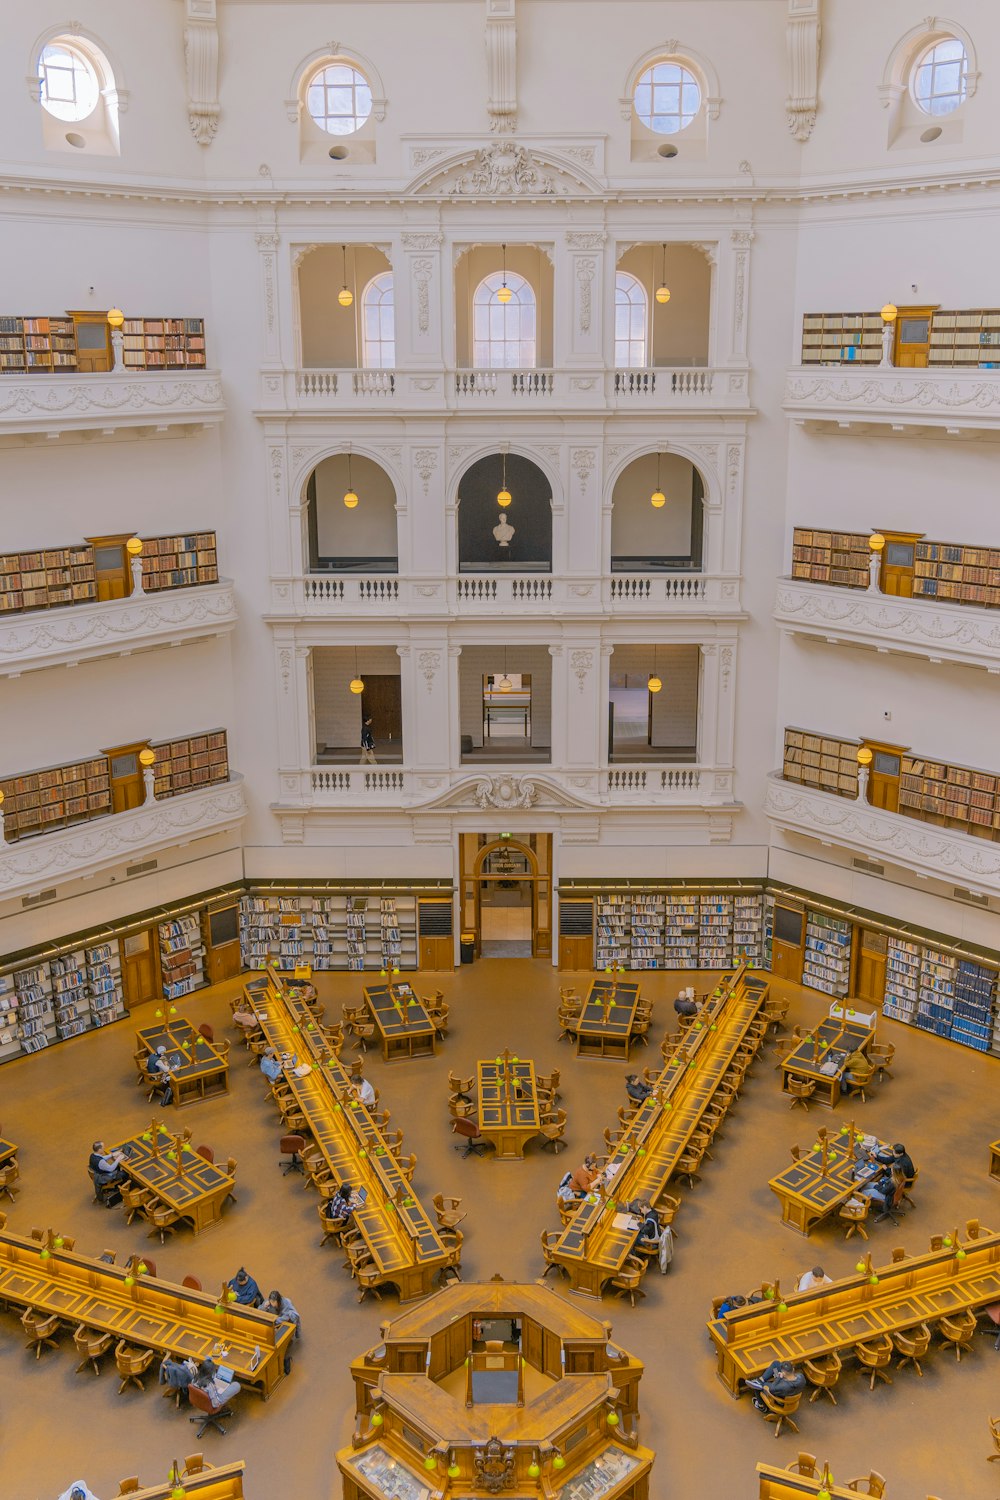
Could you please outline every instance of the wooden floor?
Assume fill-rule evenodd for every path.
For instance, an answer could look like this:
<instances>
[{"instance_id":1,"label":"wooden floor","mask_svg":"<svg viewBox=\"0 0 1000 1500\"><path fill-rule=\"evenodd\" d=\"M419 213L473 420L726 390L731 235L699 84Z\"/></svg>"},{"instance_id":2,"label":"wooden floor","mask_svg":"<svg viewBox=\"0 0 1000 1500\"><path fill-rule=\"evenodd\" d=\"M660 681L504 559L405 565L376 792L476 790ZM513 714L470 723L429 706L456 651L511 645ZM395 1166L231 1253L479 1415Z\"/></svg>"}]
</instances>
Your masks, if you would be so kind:
<instances>
[{"instance_id":1,"label":"wooden floor","mask_svg":"<svg viewBox=\"0 0 1000 1500\"><path fill-rule=\"evenodd\" d=\"M174 1116L220 1155L238 1157L237 1196L221 1226L195 1238L182 1230L162 1247L93 1202L85 1165L93 1138L113 1141L132 1134L150 1117L131 1065L134 1026L152 1021L151 1008L126 1023L2 1067L0 1133L19 1144L23 1186L8 1222L23 1233L35 1225L72 1233L83 1250L147 1248L168 1278L193 1273L209 1288L244 1263L265 1290L277 1286L295 1301L305 1321L292 1375L266 1404L245 1396L226 1437L209 1432L199 1444L186 1418L153 1385L118 1396L114 1373L77 1375L71 1338L37 1362L25 1351L17 1317L0 1311L0 1494L13 1500L49 1500L82 1474L102 1500L116 1495L118 1478L137 1473L146 1484L165 1477L172 1459L202 1447L208 1460L247 1459L247 1494L255 1500L327 1500L341 1493L332 1453L350 1438L353 1410L348 1360L373 1343L393 1301L360 1305L335 1249L320 1250L315 1195L278 1169L278 1123L258 1071L248 1071L234 1039L231 1095L191 1106ZM848 1114L790 1109L767 1050L694 1192L683 1187L676 1261L668 1277L651 1272L640 1307L606 1299L602 1307L624 1345L645 1360L640 1439L659 1453L651 1492L658 1499L753 1500L757 1459L791 1462L800 1447L829 1460L838 1483L877 1469L889 1479L889 1500L998 1500L1000 1476L989 1464L988 1415L1000 1416L1000 1356L984 1336L969 1359L932 1351L921 1380L909 1369L874 1391L848 1371L841 1382L837 1409L825 1402L801 1408L800 1432L776 1440L746 1399L735 1403L718 1383L705 1324L711 1298L778 1275L785 1286L814 1263L836 1276L855 1264L857 1249L832 1228L806 1239L783 1227L767 1179L787 1164L789 1144L811 1145L817 1125ZM576 1059L554 1025L558 985L568 980L540 961L492 959L427 981L451 1001L451 1033L437 1058L386 1064L370 1052L367 1070L418 1159L414 1185L427 1199L438 1190L466 1199L464 1279L529 1280L542 1272L538 1233L558 1225L553 1192L561 1174L595 1146L623 1099L624 1062ZM906 1144L921 1169L917 1209L900 1225L873 1228L871 1246L876 1263L896 1244L915 1251L972 1216L1000 1228L1000 1185L988 1177L989 1142L1000 1137L999 1063L890 1022L880 1032L897 1045L896 1077L856 1112L866 1129ZM541 1071L561 1067L570 1148L557 1157L532 1145L524 1161L462 1160L452 1149L445 1103L447 1070L471 1074L477 1059L506 1048L532 1058ZM643 975L642 990L654 1000L655 1043L673 1017L669 1001L689 979L703 989L708 975ZM192 996L181 1009L195 1024L208 1019L227 1036L229 985ZM329 1014L360 1001L361 976L344 974L319 979ZM793 1001L790 1021L812 1019L827 1007L815 993L777 984Z\"/></svg>"}]
</instances>

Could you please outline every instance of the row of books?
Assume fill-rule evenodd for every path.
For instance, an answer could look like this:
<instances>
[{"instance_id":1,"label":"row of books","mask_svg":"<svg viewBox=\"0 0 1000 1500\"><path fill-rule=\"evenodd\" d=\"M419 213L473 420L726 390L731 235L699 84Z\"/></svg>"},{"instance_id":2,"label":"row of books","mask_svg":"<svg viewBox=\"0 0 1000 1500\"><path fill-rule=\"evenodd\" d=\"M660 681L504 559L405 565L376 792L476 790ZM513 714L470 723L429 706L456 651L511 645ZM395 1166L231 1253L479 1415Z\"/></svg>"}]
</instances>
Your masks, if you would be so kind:
<instances>
[{"instance_id":1,"label":"row of books","mask_svg":"<svg viewBox=\"0 0 1000 1500\"><path fill-rule=\"evenodd\" d=\"M107 1024L125 1015L117 942L83 947L46 962L0 973L0 1061L43 1049L52 1043Z\"/></svg>"}]
</instances>

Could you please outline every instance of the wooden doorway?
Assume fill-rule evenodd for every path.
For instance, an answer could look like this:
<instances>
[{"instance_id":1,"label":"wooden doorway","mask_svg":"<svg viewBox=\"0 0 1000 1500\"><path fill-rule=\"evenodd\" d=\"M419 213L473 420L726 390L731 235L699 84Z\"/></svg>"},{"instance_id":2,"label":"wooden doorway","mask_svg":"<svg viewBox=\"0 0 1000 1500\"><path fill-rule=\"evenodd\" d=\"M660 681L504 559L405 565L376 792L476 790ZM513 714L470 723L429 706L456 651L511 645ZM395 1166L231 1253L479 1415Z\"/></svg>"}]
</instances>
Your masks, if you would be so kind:
<instances>
[{"instance_id":1,"label":"wooden doorway","mask_svg":"<svg viewBox=\"0 0 1000 1500\"><path fill-rule=\"evenodd\" d=\"M372 719L372 731L376 744L376 755L380 746L401 751L402 729L401 700L401 678L397 675L381 675L364 673L364 691L361 701L362 724L368 717Z\"/></svg>"},{"instance_id":2,"label":"wooden doorway","mask_svg":"<svg viewBox=\"0 0 1000 1500\"><path fill-rule=\"evenodd\" d=\"M803 973L805 913L802 907L786 905L776 900L773 917L771 972L780 977L800 983Z\"/></svg>"},{"instance_id":3,"label":"wooden doorway","mask_svg":"<svg viewBox=\"0 0 1000 1500\"><path fill-rule=\"evenodd\" d=\"M117 813L141 806L144 800L144 780L138 754L147 747L148 741L143 741L101 752L108 758L111 784L112 812Z\"/></svg>"},{"instance_id":4,"label":"wooden doorway","mask_svg":"<svg viewBox=\"0 0 1000 1500\"><path fill-rule=\"evenodd\" d=\"M928 363L931 319L936 306L898 307L895 326L894 363L898 368L909 368L926 367Z\"/></svg>"},{"instance_id":5,"label":"wooden doorway","mask_svg":"<svg viewBox=\"0 0 1000 1500\"><path fill-rule=\"evenodd\" d=\"M869 773L868 800L872 806L894 812L898 812L900 778L903 747L865 740L865 746L872 751L873 757Z\"/></svg>"},{"instance_id":6,"label":"wooden doorway","mask_svg":"<svg viewBox=\"0 0 1000 1500\"><path fill-rule=\"evenodd\" d=\"M112 347L107 313L88 310L69 310L69 317L73 320L77 353L77 370L82 373L109 372L112 367Z\"/></svg>"},{"instance_id":7,"label":"wooden doorway","mask_svg":"<svg viewBox=\"0 0 1000 1500\"><path fill-rule=\"evenodd\" d=\"M235 902L205 913L202 918L202 934L205 953L205 972L208 983L214 984L235 976L241 972L242 966L237 906Z\"/></svg>"},{"instance_id":8,"label":"wooden doorway","mask_svg":"<svg viewBox=\"0 0 1000 1500\"><path fill-rule=\"evenodd\" d=\"M123 995L128 1009L161 997L160 975L158 953L158 930L155 924L121 939L120 946Z\"/></svg>"},{"instance_id":9,"label":"wooden doorway","mask_svg":"<svg viewBox=\"0 0 1000 1500\"><path fill-rule=\"evenodd\" d=\"M921 535L895 532L885 532L885 546L882 552L880 586L883 593L901 597L911 597L913 593L913 581L915 573L915 546Z\"/></svg>"},{"instance_id":10,"label":"wooden doorway","mask_svg":"<svg viewBox=\"0 0 1000 1500\"><path fill-rule=\"evenodd\" d=\"M860 999L881 1007L885 994L887 955L887 937L885 933L862 927L859 931L859 939L856 952L856 969L853 993Z\"/></svg>"},{"instance_id":11,"label":"wooden doorway","mask_svg":"<svg viewBox=\"0 0 1000 1500\"><path fill-rule=\"evenodd\" d=\"M474 932L476 957L538 957L551 955L551 835L499 836L464 834L460 838L462 906L462 929Z\"/></svg>"},{"instance_id":12,"label":"wooden doorway","mask_svg":"<svg viewBox=\"0 0 1000 1500\"><path fill-rule=\"evenodd\" d=\"M130 539L125 534L116 536L90 537L85 540L94 548L95 570L98 601L104 601L125 598L131 594L131 571L125 543Z\"/></svg>"}]
</instances>

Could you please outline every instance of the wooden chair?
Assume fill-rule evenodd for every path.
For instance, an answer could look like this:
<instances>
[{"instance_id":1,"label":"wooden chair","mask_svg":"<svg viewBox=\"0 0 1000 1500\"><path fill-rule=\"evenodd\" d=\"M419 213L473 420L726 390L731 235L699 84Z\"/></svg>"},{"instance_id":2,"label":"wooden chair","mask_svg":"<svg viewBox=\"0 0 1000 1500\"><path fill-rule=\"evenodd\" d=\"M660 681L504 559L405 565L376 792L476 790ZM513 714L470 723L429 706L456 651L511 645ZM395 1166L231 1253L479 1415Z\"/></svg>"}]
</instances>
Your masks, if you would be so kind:
<instances>
[{"instance_id":1,"label":"wooden chair","mask_svg":"<svg viewBox=\"0 0 1000 1500\"><path fill-rule=\"evenodd\" d=\"M879 1500L885 1495L886 1487L886 1482L883 1476L874 1471L870 1471L869 1475L848 1482L847 1488L874 1497Z\"/></svg>"},{"instance_id":2,"label":"wooden chair","mask_svg":"<svg viewBox=\"0 0 1000 1500\"><path fill-rule=\"evenodd\" d=\"M870 1202L868 1198L849 1200L843 1204L839 1210L838 1217L848 1225L844 1240L849 1240L855 1233L865 1240L869 1240L865 1224L869 1214Z\"/></svg>"},{"instance_id":3,"label":"wooden chair","mask_svg":"<svg viewBox=\"0 0 1000 1500\"><path fill-rule=\"evenodd\" d=\"M681 1205L681 1200L677 1197L671 1195L665 1191L661 1191L653 1200L652 1206L656 1211L662 1226L672 1226L675 1216ZM677 1237L677 1231L673 1230L674 1236Z\"/></svg>"},{"instance_id":4,"label":"wooden chair","mask_svg":"<svg viewBox=\"0 0 1000 1500\"><path fill-rule=\"evenodd\" d=\"M21 1316L22 1326L29 1339L26 1348L34 1348L36 1359L40 1358L42 1351L46 1346L56 1348L56 1337L61 1329L60 1319L54 1314L46 1316L38 1313L29 1305Z\"/></svg>"},{"instance_id":5,"label":"wooden chair","mask_svg":"<svg viewBox=\"0 0 1000 1500\"><path fill-rule=\"evenodd\" d=\"M565 1227L569 1224L582 1205L583 1200L575 1199L557 1199L557 1206L562 1226Z\"/></svg>"},{"instance_id":6,"label":"wooden chair","mask_svg":"<svg viewBox=\"0 0 1000 1500\"><path fill-rule=\"evenodd\" d=\"M293 1171L303 1172L302 1153L306 1146L306 1140L303 1135L296 1133L289 1133L282 1136L279 1148L285 1161L279 1160L284 1176Z\"/></svg>"},{"instance_id":7,"label":"wooden chair","mask_svg":"<svg viewBox=\"0 0 1000 1500\"><path fill-rule=\"evenodd\" d=\"M190 1275L186 1275L182 1281L182 1286L189 1287L194 1290L202 1291L202 1284L197 1277Z\"/></svg>"},{"instance_id":8,"label":"wooden chair","mask_svg":"<svg viewBox=\"0 0 1000 1500\"><path fill-rule=\"evenodd\" d=\"M631 1034L631 1040L633 1043L640 1042L644 1045L648 1045L648 1035L651 1024L650 1020L645 1020L637 1019L633 1026Z\"/></svg>"},{"instance_id":9,"label":"wooden chair","mask_svg":"<svg viewBox=\"0 0 1000 1500\"><path fill-rule=\"evenodd\" d=\"M765 1022L765 1031L773 1027L776 1035L785 1020L789 1007L789 1002L774 998L769 998L762 1010L761 1015Z\"/></svg>"},{"instance_id":10,"label":"wooden chair","mask_svg":"<svg viewBox=\"0 0 1000 1500\"><path fill-rule=\"evenodd\" d=\"M784 1425L788 1425L797 1434L799 1429L793 1418L800 1405L802 1393L798 1392L784 1397L772 1395L764 1386L759 1392L766 1408L764 1420L775 1424L775 1437L778 1437Z\"/></svg>"},{"instance_id":11,"label":"wooden chair","mask_svg":"<svg viewBox=\"0 0 1000 1500\"><path fill-rule=\"evenodd\" d=\"M237 1159L233 1157L228 1157L226 1167L226 1175L231 1178L235 1178L238 1164ZM237 1202L235 1191L231 1188L226 1197L225 1202L231 1201Z\"/></svg>"},{"instance_id":12,"label":"wooden chair","mask_svg":"<svg viewBox=\"0 0 1000 1500\"><path fill-rule=\"evenodd\" d=\"M123 1182L120 1186L123 1207L126 1211L126 1221L129 1226L137 1215L144 1215L146 1210L155 1201L155 1196L150 1190L141 1188L134 1188Z\"/></svg>"},{"instance_id":13,"label":"wooden chair","mask_svg":"<svg viewBox=\"0 0 1000 1500\"><path fill-rule=\"evenodd\" d=\"M701 1164L703 1152L695 1150L688 1150L678 1159L675 1171L675 1176L687 1178L689 1187L693 1189L695 1182L700 1179L699 1168Z\"/></svg>"},{"instance_id":14,"label":"wooden chair","mask_svg":"<svg viewBox=\"0 0 1000 1500\"><path fill-rule=\"evenodd\" d=\"M356 1276L359 1287L358 1302L363 1302L366 1296L370 1294L374 1296L376 1300L381 1301L380 1285L383 1284L383 1274L375 1264L371 1263L361 1266L357 1269Z\"/></svg>"},{"instance_id":15,"label":"wooden chair","mask_svg":"<svg viewBox=\"0 0 1000 1500\"><path fill-rule=\"evenodd\" d=\"M956 1360L960 1361L963 1350L970 1353L977 1325L977 1317L975 1311L968 1309L949 1317L939 1318L937 1329L944 1343L953 1347L956 1355Z\"/></svg>"},{"instance_id":16,"label":"wooden chair","mask_svg":"<svg viewBox=\"0 0 1000 1500\"><path fill-rule=\"evenodd\" d=\"M834 1391L842 1372L842 1363L836 1351L832 1351L823 1359L805 1360L802 1369L810 1385L814 1387L810 1396L810 1403L815 1402L824 1393L836 1407L838 1403Z\"/></svg>"},{"instance_id":17,"label":"wooden chair","mask_svg":"<svg viewBox=\"0 0 1000 1500\"><path fill-rule=\"evenodd\" d=\"M475 1076L464 1080L449 1071L448 1078L449 1087L453 1096L464 1095L472 1095L476 1085Z\"/></svg>"},{"instance_id":18,"label":"wooden chair","mask_svg":"<svg viewBox=\"0 0 1000 1500\"><path fill-rule=\"evenodd\" d=\"M569 1039L573 1040L578 1036L580 1020L579 1012L570 1012L560 1009L557 1015L557 1020L560 1030L557 1040Z\"/></svg>"},{"instance_id":19,"label":"wooden chair","mask_svg":"<svg viewBox=\"0 0 1000 1500\"><path fill-rule=\"evenodd\" d=\"M574 1007L578 1010L582 1009L582 1000L577 990L573 987L566 987L560 986L559 991L561 1008L570 1009Z\"/></svg>"},{"instance_id":20,"label":"wooden chair","mask_svg":"<svg viewBox=\"0 0 1000 1500\"><path fill-rule=\"evenodd\" d=\"M475 1102L456 1093L448 1097L449 1112L452 1118L470 1118L476 1114L476 1107Z\"/></svg>"},{"instance_id":21,"label":"wooden chair","mask_svg":"<svg viewBox=\"0 0 1000 1500\"><path fill-rule=\"evenodd\" d=\"M203 1454L199 1452L185 1457L184 1466L181 1477L184 1478L203 1471L205 1467L203 1458Z\"/></svg>"},{"instance_id":22,"label":"wooden chair","mask_svg":"<svg viewBox=\"0 0 1000 1500\"><path fill-rule=\"evenodd\" d=\"M991 1435L993 1441L995 1452L988 1457L987 1461L991 1462L996 1461L1000 1461L1000 1418L989 1418L989 1423Z\"/></svg>"},{"instance_id":23,"label":"wooden chair","mask_svg":"<svg viewBox=\"0 0 1000 1500\"><path fill-rule=\"evenodd\" d=\"M774 1052L776 1069L780 1068L783 1062L800 1044L804 1035L803 1029L797 1025L788 1036L776 1038Z\"/></svg>"},{"instance_id":24,"label":"wooden chair","mask_svg":"<svg viewBox=\"0 0 1000 1500\"><path fill-rule=\"evenodd\" d=\"M450 1007L446 1004L442 1004L439 1010L429 1012L429 1016L432 1022L436 1036L444 1039L448 1034Z\"/></svg>"},{"instance_id":25,"label":"wooden chair","mask_svg":"<svg viewBox=\"0 0 1000 1500\"><path fill-rule=\"evenodd\" d=\"M625 1133L623 1130L612 1131L609 1127L605 1127L603 1131L603 1137L607 1153L609 1157L613 1155L619 1142Z\"/></svg>"},{"instance_id":26,"label":"wooden chair","mask_svg":"<svg viewBox=\"0 0 1000 1500\"><path fill-rule=\"evenodd\" d=\"M460 1212L463 1199L456 1197L446 1197L439 1192L433 1196L432 1201L436 1215L438 1227L445 1229L453 1229L464 1220L467 1215Z\"/></svg>"},{"instance_id":27,"label":"wooden chair","mask_svg":"<svg viewBox=\"0 0 1000 1500\"><path fill-rule=\"evenodd\" d=\"M391 1112L387 1108L380 1111L370 1110L370 1117L380 1132L387 1126L391 1117Z\"/></svg>"},{"instance_id":28,"label":"wooden chair","mask_svg":"<svg viewBox=\"0 0 1000 1500\"><path fill-rule=\"evenodd\" d=\"M149 1238L159 1235L161 1245L165 1243L165 1238L168 1233L174 1233L181 1217L179 1211L171 1206L157 1201L149 1205L145 1212L145 1217L152 1227L149 1233Z\"/></svg>"},{"instance_id":29,"label":"wooden chair","mask_svg":"<svg viewBox=\"0 0 1000 1500\"><path fill-rule=\"evenodd\" d=\"M10 1159L4 1167L0 1168L0 1195L5 1193L12 1203L19 1189L15 1185L20 1175L17 1159L15 1157Z\"/></svg>"},{"instance_id":30,"label":"wooden chair","mask_svg":"<svg viewBox=\"0 0 1000 1500\"><path fill-rule=\"evenodd\" d=\"M139 1476L132 1476L119 1481L119 1496L135 1493L139 1490Z\"/></svg>"},{"instance_id":31,"label":"wooden chair","mask_svg":"<svg viewBox=\"0 0 1000 1500\"><path fill-rule=\"evenodd\" d=\"M561 1145L565 1147L566 1143L564 1137L567 1120L566 1110L560 1109L551 1114L540 1116L540 1135L544 1137L542 1149L551 1144L556 1155Z\"/></svg>"},{"instance_id":32,"label":"wooden chair","mask_svg":"<svg viewBox=\"0 0 1000 1500\"><path fill-rule=\"evenodd\" d=\"M351 1037L353 1046L360 1049L362 1053L367 1053L367 1043L373 1040L375 1035L375 1025L373 1021L360 1019L351 1022L349 1025L345 1024L345 1033Z\"/></svg>"},{"instance_id":33,"label":"wooden chair","mask_svg":"<svg viewBox=\"0 0 1000 1500\"><path fill-rule=\"evenodd\" d=\"M464 1233L458 1228L442 1229L440 1237L447 1253L447 1259L440 1268L441 1286L445 1285L444 1277L447 1273L456 1281L461 1280L460 1271L461 1251L464 1240Z\"/></svg>"},{"instance_id":34,"label":"wooden chair","mask_svg":"<svg viewBox=\"0 0 1000 1500\"><path fill-rule=\"evenodd\" d=\"M910 1190L915 1186L920 1174L920 1168L915 1168L913 1176L905 1186L898 1205L895 1212L900 1212L904 1204L908 1204L911 1210L917 1206L911 1196ZM978 1231L978 1221L969 1221L976 1222Z\"/></svg>"},{"instance_id":35,"label":"wooden chair","mask_svg":"<svg viewBox=\"0 0 1000 1500\"><path fill-rule=\"evenodd\" d=\"M318 1204L317 1209L324 1231L321 1243L321 1249L331 1238L337 1245L342 1245L345 1232L348 1227L352 1227L350 1220L345 1221L331 1218L325 1213L323 1204Z\"/></svg>"},{"instance_id":36,"label":"wooden chair","mask_svg":"<svg viewBox=\"0 0 1000 1500\"><path fill-rule=\"evenodd\" d=\"M849 1069L845 1074L845 1080L851 1087L851 1097L860 1096L861 1102L866 1103L866 1089L870 1084L875 1070L872 1066L865 1069Z\"/></svg>"},{"instance_id":37,"label":"wooden chair","mask_svg":"<svg viewBox=\"0 0 1000 1500\"><path fill-rule=\"evenodd\" d=\"M561 1079L561 1073L559 1069L554 1069L549 1075L536 1074L536 1082L538 1089L550 1094L554 1096L558 1095L559 1084Z\"/></svg>"},{"instance_id":38,"label":"wooden chair","mask_svg":"<svg viewBox=\"0 0 1000 1500\"><path fill-rule=\"evenodd\" d=\"M119 1387L119 1396L133 1382L140 1390L144 1390L143 1376L153 1361L155 1351L151 1349L138 1350L129 1347L125 1340L120 1340L116 1346L115 1355L118 1372L122 1378Z\"/></svg>"},{"instance_id":39,"label":"wooden chair","mask_svg":"<svg viewBox=\"0 0 1000 1500\"><path fill-rule=\"evenodd\" d=\"M77 1351L81 1356L81 1362L76 1368L75 1373L81 1373L89 1366L93 1368L95 1374L101 1374L99 1360L111 1348L115 1335L90 1329L81 1323L74 1332L74 1341Z\"/></svg>"},{"instance_id":40,"label":"wooden chair","mask_svg":"<svg viewBox=\"0 0 1000 1500\"><path fill-rule=\"evenodd\" d=\"M892 1377L886 1372L894 1350L892 1338L886 1333L877 1335L869 1341L858 1343L854 1349L854 1354L862 1368L869 1374L870 1388L873 1391L877 1378L892 1384Z\"/></svg>"},{"instance_id":41,"label":"wooden chair","mask_svg":"<svg viewBox=\"0 0 1000 1500\"><path fill-rule=\"evenodd\" d=\"M214 1152L211 1147L204 1145L200 1145L194 1149L197 1154L210 1164L215 1164Z\"/></svg>"},{"instance_id":42,"label":"wooden chair","mask_svg":"<svg viewBox=\"0 0 1000 1500\"><path fill-rule=\"evenodd\" d=\"M931 1336L930 1330L926 1324L921 1323L910 1328L893 1332L891 1336L896 1350L901 1357L896 1365L897 1371L912 1362L918 1376L922 1376L922 1370L919 1362L927 1353Z\"/></svg>"},{"instance_id":43,"label":"wooden chair","mask_svg":"<svg viewBox=\"0 0 1000 1500\"><path fill-rule=\"evenodd\" d=\"M904 1247L893 1247L891 1251L891 1263L899 1263L903 1261L908 1257Z\"/></svg>"},{"instance_id":44,"label":"wooden chair","mask_svg":"<svg viewBox=\"0 0 1000 1500\"><path fill-rule=\"evenodd\" d=\"M382 1132L383 1140L388 1150L395 1156L402 1150L404 1138L403 1132L400 1128L391 1132L387 1131Z\"/></svg>"},{"instance_id":45,"label":"wooden chair","mask_svg":"<svg viewBox=\"0 0 1000 1500\"><path fill-rule=\"evenodd\" d=\"M809 1100L816 1090L816 1082L810 1079L798 1078L794 1074L790 1074L787 1079L787 1090L791 1097L790 1109L799 1105L808 1112Z\"/></svg>"},{"instance_id":46,"label":"wooden chair","mask_svg":"<svg viewBox=\"0 0 1000 1500\"><path fill-rule=\"evenodd\" d=\"M548 1229L541 1231L541 1243L543 1257L546 1263L543 1279L548 1275L549 1271L554 1270L559 1274L566 1275L565 1268L555 1259ZM553 1240L558 1237L553 1233Z\"/></svg>"},{"instance_id":47,"label":"wooden chair","mask_svg":"<svg viewBox=\"0 0 1000 1500\"><path fill-rule=\"evenodd\" d=\"M819 1477L816 1456L800 1450L797 1460L788 1466L789 1471L807 1477Z\"/></svg>"},{"instance_id":48,"label":"wooden chair","mask_svg":"<svg viewBox=\"0 0 1000 1500\"><path fill-rule=\"evenodd\" d=\"M611 1280L611 1286L617 1290L619 1296L628 1295L631 1307L635 1306L637 1296L640 1300L646 1296L640 1285L648 1262L631 1254L626 1257L620 1271Z\"/></svg>"},{"instance_id":49,"label":"wooden chair","mask_svg":"<svg viewBox=\"0 0 1000 1500\"><path fill-rule=\"evenodd\" d=\"M895 1051L894 1044L872 1042L868 1050L868 1057L879 1083L883 1082L885 1077L894 1078L890 1068L894 1059Z\"/></svg>"},{"instance_id":50,"label":"wooden chair","mask_svg":"<svg viewBox=\"0 0 1000 1500\"><path fill-rule=\"evenodd\" d=\"M406 1161L399 1161L399 1167L401 1173L408 1183L412 1183L412 1178L417 1162L417 1158L415 1153L411 1153Z\"/></svg>"}]
</instances>

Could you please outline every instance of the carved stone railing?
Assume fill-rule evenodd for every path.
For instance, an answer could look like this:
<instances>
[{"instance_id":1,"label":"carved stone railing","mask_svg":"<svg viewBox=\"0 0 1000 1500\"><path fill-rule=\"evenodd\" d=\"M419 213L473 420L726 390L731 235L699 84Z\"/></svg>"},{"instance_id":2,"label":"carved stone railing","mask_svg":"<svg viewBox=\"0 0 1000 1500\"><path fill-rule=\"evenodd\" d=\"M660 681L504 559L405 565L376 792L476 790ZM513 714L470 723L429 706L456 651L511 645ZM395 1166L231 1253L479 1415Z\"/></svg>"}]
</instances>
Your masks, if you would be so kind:
<instances>
[{"instance_id":1,"label":"carved stone railing","mask_svg":"<svg viewBox=\"0 0 1000 1500\"><path fill-rule=\"evenodd\" d=\"M929 432L944 435L972 432L997 433L1000 429L1000 370L873 367L854 370L843 366L818 367L808 365L790 370L786 376L783 410L795 421L809 429L852 434L886 427L903 435L918 435Z\"/></svg>"},{"instance_id":2,"label":"carved stone railing","mask_svg":"<svg viewBox=\"0 0 1000 1500\"><path fill-rule=\"evenodd\" d=\"M773 823L787 834L802 835L827 845L834 844L870 859L901 867L917 874L995 897L1000 896L1000 844L872 806L868 803L786 781L777 771L767 777L764 810Z\"/></svg>"},{"instance_id":3,"label":"carved stone railing","mask_svg":"<svg viewBox=\"0 0 1000 1500\"><path fill-rule=\"evenodd\" d=\"M773 617L786 633L803 635L833 643L870 647L880 653L894 652L915 655L934 662L948 661L981 667L992 674L1000 673L1000 611L941 600L888 596L877 590L853 589L795 579L781 579L777 588Z\"/></svg>"},{"instance_id":4,"label":"carved stone railing","mask_svg":"<svg viewBox=\"0 0 1000 1500\"><path fill-rule=\"evenodd\" d=\"M146 803L133 809L0 845L0 897L12 899L79 878L91 876L111 866L145 858L192 841L239 828L246 814L243 778L231 772L230 780Z\"/></svg>"},{"instance_id":5,"label":"carved stone railing","mask_svg":"<svg viewBox=\"0 0 1000 1500\"><path fill-rule=\"evenodd\" d=\"M129 598L0 615L0 676L12 676L46 667L69 665L103 656L128 654L157 645L171 645L228 633L235 627L237 615L233 584L228 579L221 582L133 595Z\"/></svg>"},{"instance_id":6,"label":"carved stone railing","mask_svg":"<svg viewBox=\"0 0 1000 1500\"><path fill-rule=\"evenodd\" d=\"M315 573L296 579L272 580L272 616L343 616L355 612L365 617L376 615L398 617L401 613L440 616L496 615L522 608L542 616L619 614L715 617L741 615L740 580L735 576L688 573L610 574L603 579L534 573L464 573L451 577L404 578L394 574L368 575Z\"/></svg>"},{"instance_id":7,"label":"carved stone railing","mask_svg":"<svg viewBox=\"0 0 1000 1500\"><path fill-rule=\"evenodd\" d=\"M218 372L186 369L171 371L118 371L88 374L20 374L0 376L0 436L40 433L55 437L66 431L97 431L107 435L124 428L142 429L144 435L155 436L175 427L198 427L220 423L226 410Z\"/></svg>"}]
</instances>

